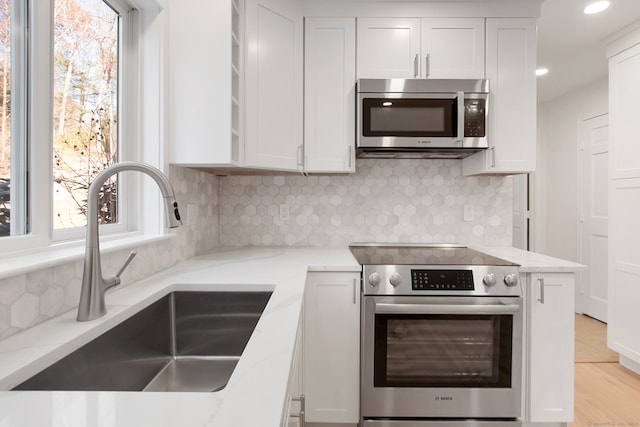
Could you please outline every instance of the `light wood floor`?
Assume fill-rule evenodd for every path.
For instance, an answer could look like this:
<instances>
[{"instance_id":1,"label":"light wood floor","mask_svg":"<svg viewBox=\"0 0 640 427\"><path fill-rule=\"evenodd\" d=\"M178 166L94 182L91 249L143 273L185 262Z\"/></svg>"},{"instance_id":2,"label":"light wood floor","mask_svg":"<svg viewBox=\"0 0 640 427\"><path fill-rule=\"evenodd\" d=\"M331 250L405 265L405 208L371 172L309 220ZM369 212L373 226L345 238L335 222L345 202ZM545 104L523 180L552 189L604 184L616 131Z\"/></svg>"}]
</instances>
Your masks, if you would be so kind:
<instances>
[{"instance_id":1,"label":"light wood floor","mask_svg":"<svg viewBox=\"0 0 640 427\"><path fill-rule=\"evenodd\" d=\"M576 315L576 340L575 344L576 352L575 375L575 415L574 422L569 424L570 427L640 427L640 376L621 366L617 361L617 354L606 347L606 325L602 323L583 315Z\"/></svg>"}]
</instances>

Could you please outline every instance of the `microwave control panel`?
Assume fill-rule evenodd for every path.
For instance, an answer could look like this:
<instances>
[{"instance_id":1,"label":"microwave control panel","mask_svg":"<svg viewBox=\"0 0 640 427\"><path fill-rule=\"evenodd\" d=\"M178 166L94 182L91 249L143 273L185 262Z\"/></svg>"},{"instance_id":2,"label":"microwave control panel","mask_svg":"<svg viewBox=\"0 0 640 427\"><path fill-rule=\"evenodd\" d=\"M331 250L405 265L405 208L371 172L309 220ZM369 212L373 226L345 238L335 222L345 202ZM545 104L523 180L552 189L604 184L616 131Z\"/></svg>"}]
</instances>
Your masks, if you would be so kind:
<instances>
[{"instance_id":1,"label":"microwave control panel","mask_svg":"<svg viewBox=\"0 0 640 427\"><path fill-rule=\"evenodd\" d=\"M486 125L485 120L486 120L485 113L486 104L485 99L465 99L464 102L465 109L464 114L464 137L485 137L486 135L485 129Z\"/></svg>"}]
</instances>

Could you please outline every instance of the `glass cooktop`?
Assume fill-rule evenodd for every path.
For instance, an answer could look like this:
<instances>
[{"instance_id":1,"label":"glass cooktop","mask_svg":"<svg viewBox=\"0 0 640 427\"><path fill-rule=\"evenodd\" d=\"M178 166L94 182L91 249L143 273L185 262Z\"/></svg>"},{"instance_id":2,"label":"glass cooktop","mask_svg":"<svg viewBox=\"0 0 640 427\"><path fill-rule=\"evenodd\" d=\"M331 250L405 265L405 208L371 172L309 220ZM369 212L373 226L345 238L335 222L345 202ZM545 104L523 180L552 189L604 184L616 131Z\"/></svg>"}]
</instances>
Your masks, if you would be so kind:
<instances>
[{"instance_id":1,"label":"glass cooktop","mask_svg":"<svg viewBox=\"0 0 640 427\"><path fill-rule=\"evenodd\" d=\"M364 265L467 265L518 266L518 264L457 244L413 244L391 243L352 243L349 248L359 264Z\"/></svg>"}]
</instances>

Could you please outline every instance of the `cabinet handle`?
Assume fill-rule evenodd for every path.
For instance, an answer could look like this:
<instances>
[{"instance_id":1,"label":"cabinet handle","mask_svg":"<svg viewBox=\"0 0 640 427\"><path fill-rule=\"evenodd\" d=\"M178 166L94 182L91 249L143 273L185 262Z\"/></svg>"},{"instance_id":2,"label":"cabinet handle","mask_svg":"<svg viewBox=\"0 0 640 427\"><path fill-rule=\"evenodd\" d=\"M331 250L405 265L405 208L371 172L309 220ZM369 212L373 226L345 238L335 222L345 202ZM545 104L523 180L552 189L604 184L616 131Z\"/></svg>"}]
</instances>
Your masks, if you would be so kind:
<instances>
[{"instance_id":1,"label":"cabinet handle","mask_svg":"<svg viewBox=\"0 0 640 427\"><path fill-rule=\"evenodd\" d=\"M349 170L352 166L352 147L350 144L347 148L347 152L348 166Z\"/></svg>"},{"instance_id":2,"label":"cabinet handle","mask_svg":"<svg viewBox=\"0 0 640 427\"><path fill-rule=\"evenodd\" d=\"M429 77L430 73L430 54L426 54L425 57L425 77Z\"/></svg>"},{"instance_id":3,"label":"cabinet handle","mask_svg":"<svg viewBox=\"0 0 640 427\"><path fill-rule=\"evenodd\" d=\"M292 401L296 401L300 402L300 412L297 414L290 414L290 418L298 418L300 421L299 425L300 427L304 427L305 425L305 395L301 393L300 397L296 398L291 398Z\"/></svg>"},{"instance_id":4,"label":"cabinet handle","mask_svg":"<svg viewBox=\"0 0 640 427\"><path fill-rule=\"evenodd\" d=\"M537 279L538 281L540 290L539 295L540 295L537 300L541 303L544 304L544 288L545 290L544 278L539 278Z\"/></svg>"},{"instance_id":5,"label":"cabinet handle","mask_svg":"<svg viewBox=\"0 0 640 427\"><path fill-rule=\"evenodd\" d=\"M414 78L417 78L419 73L418 67L419 65L419 54L416 54L414 60Z\"/></svg>"},{"instance_id":6,"label":"cabinet handle","mask_svg":"<svg viewBox=\"0 0 640 427\"><path fill-rule=\"evenodd\" d=\"M303 168L303 146L302 144L298 146L297 151L296 158L297 156L297 163L299 168Z\"/></svg>"},{"instance_id":7,"label":"cabinet handle","mask_svg":"<svg viewBox=\"0 0 640 427\"><path fill-rule=\"evenodd\" d=\"M357 281L354 277L353 282L353 302L354 306L356 304L357 292Z\"/></svg>"},{"instance_id":8,"label":"cabinet handle","mask_svg":"<svg viewBox=\"0 0 640 427\"><path fill-rule=\"evenodd\" d=\"M495 168L496 166L496 150L494 145L492 148L492 167Z\"/></svg>"}]
</instances>

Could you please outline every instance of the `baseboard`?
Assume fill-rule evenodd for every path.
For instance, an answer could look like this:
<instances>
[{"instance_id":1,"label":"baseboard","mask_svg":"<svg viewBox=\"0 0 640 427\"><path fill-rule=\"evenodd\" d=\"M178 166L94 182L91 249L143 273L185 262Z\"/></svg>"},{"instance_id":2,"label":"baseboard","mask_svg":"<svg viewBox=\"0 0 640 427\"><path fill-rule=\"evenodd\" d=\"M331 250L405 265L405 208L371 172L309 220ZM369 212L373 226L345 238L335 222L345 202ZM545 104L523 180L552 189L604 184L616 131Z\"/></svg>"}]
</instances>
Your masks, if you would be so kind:
<instances>
[{"instance_id":1,"label":"baseboard","mask_svg":"<svg viewBox=\"0 0 640 427\"><path fill-rule=\"evenodd\" d=\"M625 356L621 355L620 355L619 359L619 363L626 368L640 375L640 363L637 362Z\"/></svg>"}]
</instances>

